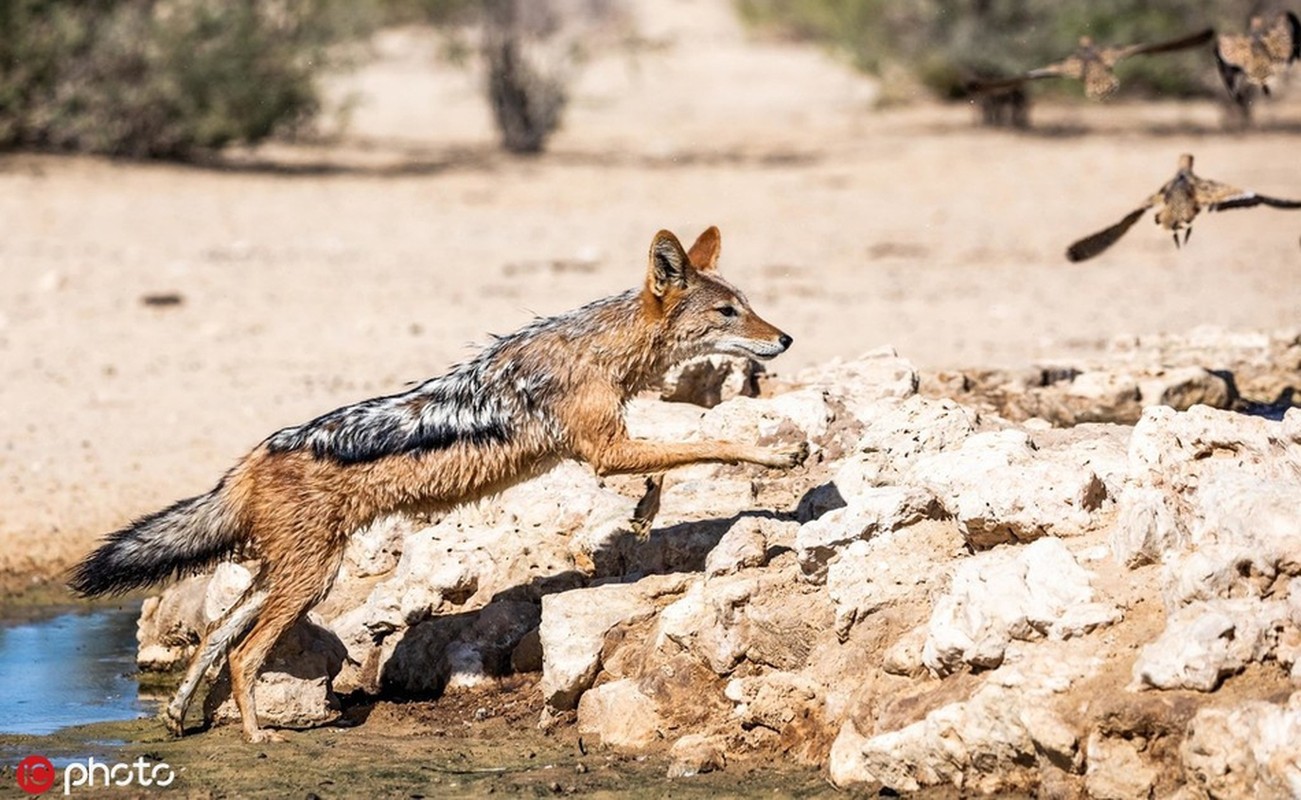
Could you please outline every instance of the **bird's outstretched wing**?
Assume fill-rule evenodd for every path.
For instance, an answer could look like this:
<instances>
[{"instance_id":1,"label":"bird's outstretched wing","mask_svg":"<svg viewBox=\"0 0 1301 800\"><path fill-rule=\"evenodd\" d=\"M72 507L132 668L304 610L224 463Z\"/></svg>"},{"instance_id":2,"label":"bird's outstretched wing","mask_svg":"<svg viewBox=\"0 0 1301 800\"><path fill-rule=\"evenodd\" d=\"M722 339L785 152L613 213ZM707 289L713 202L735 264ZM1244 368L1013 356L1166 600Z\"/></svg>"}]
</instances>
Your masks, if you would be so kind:
<instances>
[{"instance_id":1,"label":"bird's outstretched wing","mask_svg":"<svg viewBox=\"0 0 1301 800\"><path fill-rule=\"evenodd\" d=\"M1204 178L1193 176L1192 185L1196 202L1200 206L1211 208L1243 198L1250 197L1253 193L1231 185Z\"/></svg>"},{"instance_id":2,"label":"bird's outstretched wing","mask_svg":"<svg viewBox=\"0 0 1301 800\"><path fill-rule=\"evenodd\" d=\"M1261 205L1284 209L1301 208L1301 201L1271 197L1212 180L1201 178L1195 178L1194 188L1198 204L1211 211L1245 208Z\"/></svg>"},{"instance_id":3,"label":"bird's outstretched wing","mask_svg":"<svg viewBox=\"0 0 1301 800\"><path fill-rule=\"evenodd\" d=\"M1223 34L1217 38L1216 51L1217 58L1240 71L1253 59L1253 50L1251 37L1244 35Z\"/></svg>"},{"instance_id":4,"label":"bird's outstretched wing","mask_svg":"<svg viewBox=\"0 0 1301 800\"><path fill-rule=\"evenodd\" d=\"M1271 197L1248 191L1207 205L1208 210L1215 211L1250 207L1261 205L1283 209L1301 209L1301 201Z\"/></svg>"},{"instance_id":5,"label":"bird's outstretched wing","mask_svg":"<svg viewBox=\"0 0 1301 800\"><path fill-rule=\"evenodd\" d=\"M1082 79L1086 69L1086 60L1076 55L1071 55L1061 60L1047 65L1043 67L1027 71L1023 76L1026 79L1035 79L1059 77Z\"/></svg>"},{"instance_id":6,"label":"bird's outstretched wing","mask_svg":"<svg viewBox=\"0 0 1301 800\"><path fill-rule=\"evenodd\" d=\"M1280 15L1273 26L1265 32L1261 39L1262 43L1272 59L1277 62L1289 64L1301 57L1301 21L1293 12L1289 11Z\"/></svg>"},{"instance_id":7,"label":"bird's outstretched wing","mask_svg":"<svg viewBox=\"0 0 1301 800\"><path fill-rule=\"evenodd\" d=\"M990 79L974 79L967 82L965 86L967 91L974 94L996 92L1017 88L1030 81L1047 78L1064 77L1079 77L1075 74L1070 74L1060 71L1059 66L1067 62L1060 63L1006 78ZM1078 65L1075 70L1082 72Z\"/></svg>"},{"instance_id":8,"label":"bird's outstretched wing","mask_svg":"<svg viewBox=\"0 0 1301 800\"><path fill-rule=\"evenodd\" d=\"M1014 88L1028 81L1049 78L1068 78L1085 81L1088 94L1092 97L1103 97L1115 90L1117 83L1109 68L1119 60L1134 55L1160 53L1198 46L1214 38L1214 30L1209 28L1190 35L1156 43L1107 48L1099 50L1085 49L1052 63L1009 78L986 80L974 80L967 83L967 90L974 93L1000 91Z\"/></svg>"},{"instance_id":9,"label":"bird's outstretched wing","mask_svg":"<svg viewBox=\"0 0 1301 800\"><path fill-rule=\"evenodd\" d=\"M1295 13L1288 11L1286 15L1292 38L1293 48L1289 59L1289 63L1297 60L1301 60L1301 20Z\"/></svg>"},{"instance_id":10,"label":"bird's outstretched wing","mask_svg":"<svg viewBox=\"0 0 1301 800\"><path fill-rule=\"evenodd\" d=\"M1250 100L1249 83L1244 69L1236 63L1226 60L1221 47L1217 47L1214 54L1217 67L1221 78L1232 100L1240 106L1246 106Z\"/></svg>"},{"instance_id":11,"label":"bird's outstretched wing","mask_svg":"<svg viewBox=\"0 0 1301 800\"><path fill-rule=\"evenodd\" d=\"M1109 227L1077 241L1070 245L1067 250L1067 259L1072 262L1080 262L1097 256L1119 240L1153 205L1153 200L1149 199L1145 204L1131 212L1118 222Z\"/></svg>"},{"instance_id":12,"label":"bird's outstretched wing","mask_svg":"<svg viewBox=\"0 0 1301 800\"><path fill-rule=\"evenodd\" d=\"M1160 42L1149 44L1137 44L1119 48L1114 48L1115 52L1110 55L1116 60L1136 55L1143 55L1170 52L1199 46L1211 40L1215 34L1214 29L1208 28L1196 33Z\"/></svg>"}]
</instances>

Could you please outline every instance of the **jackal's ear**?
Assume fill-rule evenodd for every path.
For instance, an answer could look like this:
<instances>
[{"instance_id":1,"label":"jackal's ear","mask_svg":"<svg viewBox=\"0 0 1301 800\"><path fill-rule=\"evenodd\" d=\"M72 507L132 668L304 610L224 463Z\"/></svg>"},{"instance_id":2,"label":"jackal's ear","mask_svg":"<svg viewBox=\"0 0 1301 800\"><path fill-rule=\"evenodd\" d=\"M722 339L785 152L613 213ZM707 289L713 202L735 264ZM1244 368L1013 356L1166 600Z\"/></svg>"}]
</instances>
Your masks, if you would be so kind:
<instances>
[{"instance_id":1,"label":"jackal's ear","mask_svg":"<svg viewBox=\"0 0 1301 800\"><path fill-rule=\"evenodd\" d=\"M655 235L650 248L647 285L654 296L662 298L671 287L685 288L691 265L687 255L678 239L670 231L662 230Z\"/></svg>"},{"instance_id":2,"label":"jackal's ear","mask_svg":"<svg viewBox=\"0 0 1301 800\"><path fill-rule=\"evenodd\" d=\"M709 226L697 239L688 252L688 258L691 264L698 272L710 272L716 270L721 248L721 236L719 230L716 226Z\"/></svg>"}]
</instances>

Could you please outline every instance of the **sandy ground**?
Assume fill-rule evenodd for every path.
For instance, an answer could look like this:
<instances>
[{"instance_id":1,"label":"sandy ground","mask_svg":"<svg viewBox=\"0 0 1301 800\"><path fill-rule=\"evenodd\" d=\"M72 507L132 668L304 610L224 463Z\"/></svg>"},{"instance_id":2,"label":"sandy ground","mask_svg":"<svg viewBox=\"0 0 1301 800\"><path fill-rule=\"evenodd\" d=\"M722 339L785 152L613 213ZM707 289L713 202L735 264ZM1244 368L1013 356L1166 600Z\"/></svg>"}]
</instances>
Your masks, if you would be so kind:
<instances>
[{"instance_id":1,"label":"sandy ground","mask_svg":"<svg viewBox=\"0 0 1301 800\"><path fill-rule=\"evenodd\" d=\"M377 63L335 82L331 91L359 99L348 134L327 146L274 146L234 155L225 169L29 156L0 157L0 571L3 590L65 566L105 531L184 496L206 491L236 458L270 432L335 407L441 372L486 336L638 283L651 235L665 226L688 238L714 223L724 231L724 269L764 315L793 334L796 346L772 366L778 373L891 343L923 367L1019 364L1050 355L1094 353L1116 334L1183 331L1203 324L1264 330L1296 323L1301 307L1301 215L1265 209L1201 218L1190 246L1179 251L1147 222L1096 262L1070 266L1062 255L1067 242L1119 218L1171 175L1179 152L1195 152L1202 174L1277 195L1301 195L1301 91L1261 109L1257 131L1224 135L1213 104L1117 104L1037 108L1038 134L977 130L963 106L875 109L875 85L811 46L749 40L721 0L664 0L635 20L640 44L598 54L579 77L565 129L542 158L516 159L497 152L475 72L440 62L438 40L407 31L380 36ZM143 294L179 292L177 307L147 307Z\"/></svg>"}]
</instances>

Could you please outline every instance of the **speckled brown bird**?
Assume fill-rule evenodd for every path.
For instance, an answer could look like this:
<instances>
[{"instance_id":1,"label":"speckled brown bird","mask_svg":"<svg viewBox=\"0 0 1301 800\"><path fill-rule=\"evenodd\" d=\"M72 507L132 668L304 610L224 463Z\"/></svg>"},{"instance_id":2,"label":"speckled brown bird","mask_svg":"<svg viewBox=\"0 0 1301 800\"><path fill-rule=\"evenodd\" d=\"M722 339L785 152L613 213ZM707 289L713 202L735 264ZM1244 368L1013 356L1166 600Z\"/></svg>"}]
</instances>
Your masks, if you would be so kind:
<instances>
[{"instance_id":1,"label":"speckled brown bird","mask_svg":"<svg viewBox=\"0 0 1301 800\"><path fill-rule=\"evenodd\" d=\"M1301 57L1301 22L1295 14L1289 11L1280 13L1267 28L1265 17L1256 16L1251 18L1248 32L1242 35L1222 34L1217 39L1215 55L1220 74L1233 100L1241 106L1249 104L1252 88L1258 88L1268 96L1270 92L1269 81L1282 70Z\"/></svg>"},{"instance_id":2,"label":"speckled brown bird","mask_svg":"<svg viewBox=\"0 0 1301 800\"><path fill-rule=\"evenodd\" d=\"M1132 56L1169 52L1198 46L1207 42L1215 35L1211 28L1194 34L1153 44L1137 44L1120 47L1105 47L1097 45L1089 35L1080 37L1077 49L1069 56L1057 62L1007 79L988 81L972 81L967 85L971 92L986 92L1009 88L1036 79L1061 77L1082 80L1087 98L1098 100L1103 99L1115 92L1120 83L1113 71L1117 63Z\"/></svg>"},{"instance_id":3,"label":"speckled brown bird","mask_svg":"<svg viewBox=\"0 0 1301 800\"><path fill-rule=\"evenodd\" d=\"M1191 224L1201 210L1214 211L1263 205L1286 209L1301 208L1301 201L1278 199L1199 177L1193 173L1193 155L1184 154L1179 157L1177 174L1143 203L1116 224L1073 243L1067 250L1067 258L1073 262L1083 261L1101 253L1122 237L1147 210L1155 208L1155 223L1171 231L1177 248L1180 244L1179 230L1184 230L1183 242L1187 241L1191 233Z\"/></svg>"}]
</instances>

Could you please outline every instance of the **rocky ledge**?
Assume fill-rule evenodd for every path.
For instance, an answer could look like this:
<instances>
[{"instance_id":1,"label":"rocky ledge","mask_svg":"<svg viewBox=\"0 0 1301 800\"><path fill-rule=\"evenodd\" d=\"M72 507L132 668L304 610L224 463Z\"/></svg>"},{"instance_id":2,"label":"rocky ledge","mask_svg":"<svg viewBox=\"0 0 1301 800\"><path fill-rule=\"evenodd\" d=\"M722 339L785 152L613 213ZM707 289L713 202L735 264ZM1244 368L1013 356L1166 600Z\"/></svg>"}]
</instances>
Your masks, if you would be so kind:
<instances>
[{"instance_id":1,"label":"rocky ledge","mask_svg":"<svg viewBox=\"0 0 1301 800\"><path fill-rule=\"evenodd\" d=\"M903 791L948 784L966 793L1033 792L1104 798L1301 797L1301 409L1292 408L1291 389L1301 384L1301 336L1198 332L1188 337L1120 341L1094 363L924 376L888 349L801 374L767 397L748 397L756 383L743 367L718 361L680 375L665 392L714 407L637 400L628 412L635 435L672 439L711 437L813 444L808 465L786 474L746 467L694 467L669 474L658 519L645 537L629 526L640 484L599 480L585 467L571 463L482 504L432 519L387 518L355 536L332 595L280 642L256 688L263 723L291 728L327 724L347 701L382 695L430 697L492 684L513 672L541 671L542 726L575 725L588 744L671 753L672 777L725 768L729 760L775 756L821 766L833 784ZM204 628L248 583L249 567L231 563L147 600L140 621L140 666L153 671L181 667ZM220 678L204 710L211 721L232 716Z\"/></svg>"}]
</instances>

